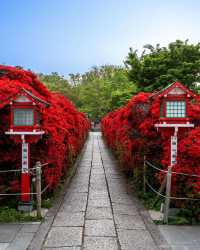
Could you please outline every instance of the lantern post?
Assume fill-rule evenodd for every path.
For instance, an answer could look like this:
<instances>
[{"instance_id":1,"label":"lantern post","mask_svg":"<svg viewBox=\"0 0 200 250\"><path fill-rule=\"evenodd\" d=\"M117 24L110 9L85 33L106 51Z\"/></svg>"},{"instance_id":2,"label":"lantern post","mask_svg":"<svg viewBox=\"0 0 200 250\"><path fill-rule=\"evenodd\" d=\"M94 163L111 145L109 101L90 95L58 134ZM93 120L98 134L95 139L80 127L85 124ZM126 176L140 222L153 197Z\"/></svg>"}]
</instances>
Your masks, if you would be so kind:
<instances>
[{"instance_id":1,"label":"lantern post","mask_svg":"<svg viewBox=\"0 0 200 250\"><path fill-rule=\"evenodd\" d=\"M32 141L37 142L42 136L45 132L41 129L40 124L40 115L39 110L40 112L41 105L49 106L48 103L35 96L30 92L28 90L22 89L19 94L15 98L11 100L10 105L10 126L9 130L4 133L10 135L13 140L21 144L21 193L20 200L18 206L18 210L23 211L31 211L33 207L31 198L30 177L30 161L31 157L30 152L30 144Z\"/></svg>"},{"instance_id":2,"label":"lantern post","mask_svg":"<svg viewBox=\"0 0 200 250\"><path fill-rule=\"evenodd\" d=\"M172 129L170 140L170 159L168 167L166 189L166 194L164 214L164 222L168 224L168 217L170 205L171 185L172 170L173 166L177 163L178 143L178 133L181 133L181 130L187 128L193 128L194 124L190 123L190 120L187 113L188 109L188 103L190 99L195 98L196 95L191 91L180 83L177 82L170 85L164 89L155 94L151 97L152 99L159 98L161 103L160 110L160 117L159 122L155 124L155 128L164 130L168 129Z\"/></svg>"}]
</instances>

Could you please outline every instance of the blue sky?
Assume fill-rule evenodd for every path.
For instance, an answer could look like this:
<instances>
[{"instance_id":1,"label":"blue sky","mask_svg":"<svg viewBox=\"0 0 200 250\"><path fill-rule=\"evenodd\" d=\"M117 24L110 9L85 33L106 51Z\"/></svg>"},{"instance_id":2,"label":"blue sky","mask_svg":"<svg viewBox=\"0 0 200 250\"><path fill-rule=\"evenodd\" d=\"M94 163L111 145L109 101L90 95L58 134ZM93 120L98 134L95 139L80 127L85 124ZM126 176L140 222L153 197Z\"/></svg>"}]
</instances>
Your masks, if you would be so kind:
<instances>
[{"instance_id":1,"label":"blue sky","mask_svg":"<svg viewBox=\"0 0 200 250\"><path fill-rule=\"evenodd\" d=\"M115 0L24 0L12 0L10 1L1 1L0 30L1 30L0 45L0 63L5 63L11 65L20 65L26 68L29 68L36 72L42 72L47 73L55 71L65 75L78 72L82 73L89 70L90 66L108 64L122 64L129 51L129 47L141 50L143 45L148 43L166 45L170 42L179 39L184 40L188 38L190 42L195 43L200 42L200 1L196 0Z\"/></svg>"}]
</instances>

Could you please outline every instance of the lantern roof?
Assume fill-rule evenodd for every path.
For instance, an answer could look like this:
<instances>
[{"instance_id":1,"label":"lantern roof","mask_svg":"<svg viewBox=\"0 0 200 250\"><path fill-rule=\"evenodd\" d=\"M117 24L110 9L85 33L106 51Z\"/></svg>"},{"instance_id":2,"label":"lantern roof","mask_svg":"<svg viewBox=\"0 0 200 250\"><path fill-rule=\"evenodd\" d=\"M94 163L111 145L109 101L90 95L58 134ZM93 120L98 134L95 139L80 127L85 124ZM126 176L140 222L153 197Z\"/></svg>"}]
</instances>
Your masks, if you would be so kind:
<instances>
[{"instance_id":1,"label":"lantern roof","mask_svg":"<svg viewBox=\"0 0 200 250\"><path fill-rule=\"evenodd\" d=\"M161 97L165 96L165 97L169 95L169 96L171 95L176 96L185 95L189 97L196 97L196 94L188 88L179 82L175 82L168 85L168 86L157 92L152 94L150 97L150 98Z\"/></svg>"},{"instance_id":2,"label":"lantern roof","mask_svg":"<svg viewBox=\"0 0 200 250\"><path fill-rule=\"evenodd\" d=\"M47 102L40 98L36 96L31 92L24 88L22 88L21 91L22 92L17 94L17 99L16 97L15 101L24 102L30 101L31 98L31 100L35 100L37 103L41 103L43 104L47 107L51 104ZM21 97L20 95L21 93ZM30 97L30 99L28 98Z\"/></svg>"}]
</instances>

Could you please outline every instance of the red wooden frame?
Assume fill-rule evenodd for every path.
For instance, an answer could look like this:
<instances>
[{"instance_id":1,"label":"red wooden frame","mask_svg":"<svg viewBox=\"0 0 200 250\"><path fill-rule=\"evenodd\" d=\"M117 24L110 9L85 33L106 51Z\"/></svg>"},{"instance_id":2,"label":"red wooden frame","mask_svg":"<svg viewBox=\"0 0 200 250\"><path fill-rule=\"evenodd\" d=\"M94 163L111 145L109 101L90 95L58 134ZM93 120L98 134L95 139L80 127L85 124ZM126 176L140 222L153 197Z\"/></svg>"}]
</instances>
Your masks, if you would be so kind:
<instances>
[{"instance_id":1,"label":"red wooden frame","mask_svg":"<svg viewBox=\"0 0 200 250\"><path fill-rule=\"evenodd\" d=\"M163 123L176 124L182 124L186 123L190 121L190 119L188 116L188 104L190 99L195 97L196 95L191 91L180 83L178 82L176 82L168 87L158 94L154 95L162 99L161 103L162 107L162 117L160 117L159 121ZM172 101L172 102L179 101L185 101L185 109L186 107L185 114L187 116L183 117L166 117L166 103ZM186 94L177 95L173 95L169 94L174 88L178 88L182 89L185 93Z\"/></svg>"},{"instance_id":2,"label":"red wooden frame","mask_svg":"<svg viewBox=\"0 0 200 250\"><path fill-rule=\"evenodd\" d=\"M187 97L185 95L179 96L174 96L170 95L163 99L162 104L162 111L163 117L160 118L160 120L164 121L168 121L170 123L176 121L174 122L178 122L182 123L186 122L190 120L188 117L188 101L189 101ZM176 101L185 101L185 117L167 117L167 113L166 108L167 104L165 103L170 102L174 102Z\"/></svg>"},{"instance_id":3,"label":"red wooden frame","mask_svg":"<svg viewBox=\"0 0 200 250\"><path fill-rule=\"evenodd\" d=\"M10 129L17 132L19 131L28 132L32 131L36 131L40 130L40 124L37 124L37 113L39 110L38 106L36 102L32 97L27 95L28 94L22 93L21 92L13 101L12 99L10 110ZM14 124L14 110L16 109L32 109L34 113L34 118L33 116L34 122L34 124L32 125L23 126L17 125ZM16 102L17 97L22 96L21 95L25 96L31 101L29 102Z\"/></svg>"}]
</instances>

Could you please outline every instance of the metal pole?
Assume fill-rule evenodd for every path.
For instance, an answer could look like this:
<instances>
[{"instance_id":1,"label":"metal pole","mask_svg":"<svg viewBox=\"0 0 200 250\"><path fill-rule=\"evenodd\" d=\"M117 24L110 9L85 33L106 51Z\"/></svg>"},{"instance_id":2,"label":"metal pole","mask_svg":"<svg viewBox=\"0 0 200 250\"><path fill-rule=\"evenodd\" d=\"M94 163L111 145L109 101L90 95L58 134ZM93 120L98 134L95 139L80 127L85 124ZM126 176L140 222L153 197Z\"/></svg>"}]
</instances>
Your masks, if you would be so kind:
<instances>
[{"instance_id":1,"label":"metal pole","mask_svg":"<svg viewBox=\"0 0 200 250\"><path fill-rule=\"evenodd\" d=\"M172 166L169 166L168 168L167 177L166 192L165 204L164 215L164 223L167 223L168 225L168 219L170 204L171 188L171 176Z\"/></svg>"},{"instance_id":2,"label":"metal pole","mask_svg":"<svg viewBox=\"0 0 200 250\"><path fill-rule=\"evenodd\" d=\"M144 155L143 171L143 192L146 193L146 155Z\"/></svg>"},{"instance_id":3,"label":"metal pole","mask_svg":"<svg viewBox=\"0 0 200 250\"><path fill-rule=\"evenodd\" d=\"M36 162L36 190L37 196L36 194L37 200L37 217L40 218L42 217L41 210L41 164L40 162Z\"/></svg>"}]
</instances>

